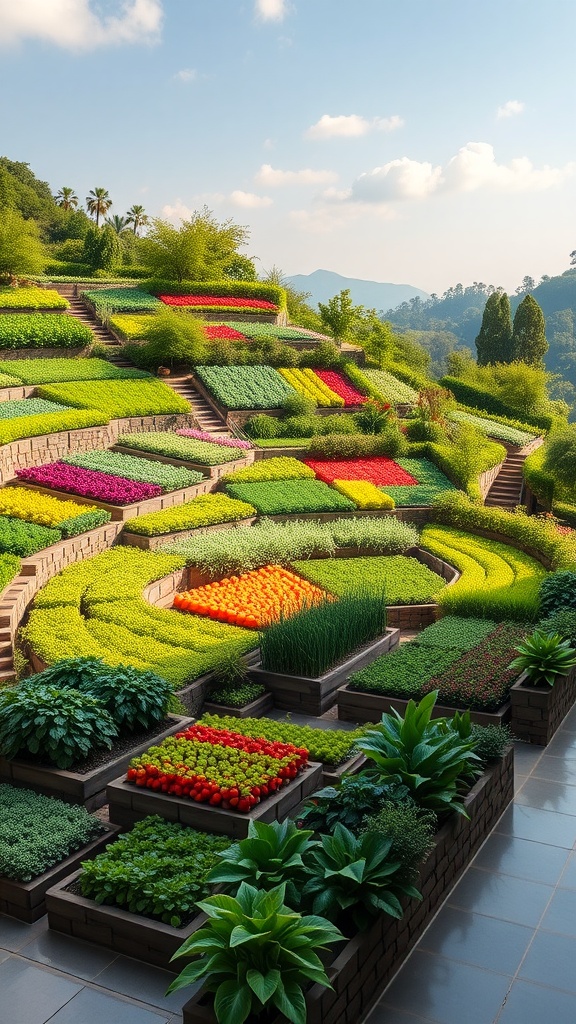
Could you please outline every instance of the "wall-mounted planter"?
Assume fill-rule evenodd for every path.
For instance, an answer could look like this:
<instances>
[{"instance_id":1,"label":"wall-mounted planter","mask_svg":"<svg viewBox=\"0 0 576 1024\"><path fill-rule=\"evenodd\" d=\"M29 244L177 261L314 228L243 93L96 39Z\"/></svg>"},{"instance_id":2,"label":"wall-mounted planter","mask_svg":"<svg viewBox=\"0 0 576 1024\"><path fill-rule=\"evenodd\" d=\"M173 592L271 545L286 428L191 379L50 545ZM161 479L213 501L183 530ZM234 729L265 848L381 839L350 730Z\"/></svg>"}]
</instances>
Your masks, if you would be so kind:
<instances>
[{"instance_id":1,"label":"wall-mounted planter","mask_svg":"<svg viewBox=\"0 0 576 1024\"><path fill-rule=\"evenodd\" d=\"M106 791L109 804L110 820L126 829L131 828L136 822L149 815L158 814L166 820L183 824L202 831L227 835L237 839L246 837L250 820L257 820L265 822L282 821L305 799L320 786L322 778L322 765L309 762L308 767L275 794L264 799L248 813L242 813L159 792L129 783L122 777L109 784Z\"/></svg>"},{"instance_id":2,"label":"wall-mounted planter","mask_svg":"<svg viewBox=\"0 0 576 1024\"><path fill-rule=\"evenodd\" d=\"M335 957L327 971L334 991L313 985L306 995L308 1024L356 1024L366 1016L374 1001L396 972L475 853L488 835L513 797L513 749L509 748L503 759L480 777L463 801L470 819L453 814L436 836L433 849L421 868L416 886L423 895L422 902L405 900L406 914L399 922L382 914L371 927L337 948ZM183 1024L215 1024L216 1020L210 1000L201 990L183 1006ZM286 1019L278 1014L272 1024L286 1024Z\"/></svg>"},{"instance_id":3,"label":"wall-mounted planter","mask_svg":"<svg viewBox=\"0 0 576 1024\"><path fill-rule=\"evenodd\" d=\"M91 771L84 773L38 765L24 760L0 758L0 780L18 786L24 786L44 795L57 797L69 803L82 804L90 810L96 809L104 804L106 800L105 790L107 783L118 777L119 773L125 772L132 758L144 752L153 744L157 743L192 724L192 718L173 715L168 715L169 725L153 737L143 742L136 738L132 748Z\"/></svg>"},{"instance_id":4,"label":"wall-mounted planter","mask_svg":"<svg viewBox=\"0 0 576 1024\"><path fill-rule=\"evenodd\" d=\"M279 708L317 716L321 715L336 703L338 688L349 675L369 664L377 658L398 646L400 633L398 629L388 628L384 635L361 649L332 670L317 678L302 677L272 672L261 668L259 662L249 669L249 675L254 681L263 683L273 696L275 706Z\"/></svg>"},{"instance_id":5,"label":"wall-mounted planter","mask_svg":"<svg viewBox=\"0 0 576 1024\"><path fill-rule=\"evenodd\" d=\"M105 831L91 842L71 854L62 861L28 882L20 882L0 876L0 913L6 914L28 923L36 921L47 912L45 896L48 890L72 872L78 869L82 861L92 859L117 837L119 828L104 823Z\"/></svg>"},{"instance_id":6,"label":"wall-mounted planter","mask_svg":"<svg viewBox=\"0 0 576 1024\"><path fill-rule=\"evenodd\" d=\"M569 675L557 678L553 686L537 687L526 685L527 676L524 672L512 687L510 692L512 709L511 726L514 735L525 741L543 746L547 745L576 701L576 669L572 669Z\"/></svg>"}]
</instances>

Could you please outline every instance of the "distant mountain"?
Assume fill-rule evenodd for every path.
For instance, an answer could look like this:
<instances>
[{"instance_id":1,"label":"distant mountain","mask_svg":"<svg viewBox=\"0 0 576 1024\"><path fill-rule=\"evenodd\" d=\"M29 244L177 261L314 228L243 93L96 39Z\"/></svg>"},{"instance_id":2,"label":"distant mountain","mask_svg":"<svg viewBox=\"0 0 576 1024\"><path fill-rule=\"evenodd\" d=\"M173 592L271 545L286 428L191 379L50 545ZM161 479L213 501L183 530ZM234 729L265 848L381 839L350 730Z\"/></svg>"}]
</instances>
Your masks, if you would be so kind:
<instances>
[{"instance_id":1,"label":"distant mountain","mask_svg":"<svg viewBox=\"0 0 576 1024\"><path fill-rule=\"evenodd\" d=\"M325 302L344 289L350 289L353 304L374 308L378 311L395 307L416 297L426 300L430 297L425 291L409 285L377 282L345 277L330 271L318 270L310 274L288 277L288 282L298 290L311 293L310 304L314 306L319 302Z\"/></svg>"}]
</instances>

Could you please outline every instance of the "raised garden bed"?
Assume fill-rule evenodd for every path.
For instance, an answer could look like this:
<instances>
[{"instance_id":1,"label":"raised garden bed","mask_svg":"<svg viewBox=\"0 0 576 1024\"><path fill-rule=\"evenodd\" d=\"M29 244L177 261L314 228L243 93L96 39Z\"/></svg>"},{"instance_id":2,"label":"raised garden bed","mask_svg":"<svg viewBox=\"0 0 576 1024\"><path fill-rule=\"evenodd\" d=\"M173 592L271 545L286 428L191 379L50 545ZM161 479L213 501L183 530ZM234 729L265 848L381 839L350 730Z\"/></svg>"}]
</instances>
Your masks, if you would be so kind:
<instances>
[{"instance_id":1,"label":"raised garden bed","mask_svg":"<svg viewBox=\"0 0 576 1024\"><path fill-rule=\"evenodd\" d=\"M521 675L511 689L511 727L514 735L525 741L543 746L547 745L576 701L576 670L572 669L568 676L558 678L553 686L537 687L525 685L526 673Z\"/></svg>"},{"instance_id":2,"label":"raised garden bed","mask_svg":"<svg viewBox=\"0 0 576 1024\"><path fill-rule=\"evenodd\" d=\"M88 498L67 492L48 488L29 482L15 480L11 482L16 486L23 486L28 490L33 490L39 493L64 500L73 500L79 504L84 504L102 509L110 513L112 521L124 521L151 512L160 511L191 500L199 495L208 493L212 488L211 479L207 478L198 483L154 497L148 498L135 503L121 506L98 500Z\"/></svg>"},{"instance_id":3,"label":"raised garden bed","mask_svg":"<svg viewBox=\"0 0 576 1024\"><path fill-rule=\"evenodd\" d=\"M49 927L57 931L104 947L147 963L173 970L170 960L173 954L185 940L205 922L207 916L199 914L183 927L176 928L166 923L113 906L100 905L76 892L81 871L77 869L51 888L46 895L46 903Z\"/></svg>"},{"instance_id":4,"label":"raised garden bed","mask_svg":"<svg viewBox=\"0 0 576 1024\"><path fill-rule=\"evenodd\" d=\"M92 859L117 837L119 830L116 826L103 823L104 832L85 846L71 854L61 862L30 881L22 882L0 876L0 913L6 914L28 923L33 923L47 912L45 895L49 889L78 869L82 861Z\"/></svg>"},{"instance_id":5,"label":"raised garden bed","mask_svg":"<svg viewBox=\"0 0 576 1024\"><path fill-rule=\"evenodd\" d=\"M111 821L125 829L129 828L144 817L156 814L169 821L178 822L202 831L227 835L237 839L246 837L250 819L266 822L283 820L305 799L319 787L322 781L322 765L310 762L298 776L274 794L265 798L247 813L242 813L196 802L190 799L162 793L129 783L122 777L109 784L106 791Z\"/></svg>"},{"instance_id":6,"label":"raised garden bed","mask_svg":"<svg viewBox=\"0 0 576 1024\"><path fill-rule=\"evenodd\" d=\"M358 1024L401 965L470 861L513 798L513 748L510 747L502 760L485 772L465 797L464 804L469 818L453 814L436 835L432 851L422 866L416 886L424 896L422 902L405 900L406 915L399 922L382 914L369 929L351 938L338 952L327 971L333 991L314 984L306 994L307 1024ZM200 991L183 1006L183 1024L215 1024L216 1019L209 999ZM273 1019L272 1024L285 1024L285 1018L280 1014Z\"/></svg>"},{"instance_id":7,"label":"raised garden bed","mask_svg":"<svg viewBox=\"0 0 576 1024\"><path fill-rule=\"evenodd\" d=\"M152 461L156 461L188 469L202 472L206 477L214 480L219 479L222 475L233 472L252 463L252 457L224 462L214 465L209 465L175 457L168 457L118 443L113 446L111 450L123 454L142 457ZM224 454L227 448L222 448Z\"/></svg>"},{"instance_id":8,"label":"raised garden bed","mask_svg":"<svg viewBox=\"0 0 576 1024\"><path fill-rule=\"evenodd\" d=\"M369 664L377 658L398 646L400 635L399 629L388 628L384 635L352 655L342 663L320 677L314 678L301 677L271 672L261 668L259 661L249 669L249 675L256 682L263 683L272 694L275 706L279 708L316 716L321 715L336 703L338 688L352 671L356 671Z\"/></svg>"},{"instance_id":9,"label":"raised garden bed","mask_svg":"<svg viewBox=\"0 0 576 1024\"><path fill-rule=\"evenodd\" d=\"M205 702L202 711L205 713L242 718L262 717L268 713L274 707L273 697L271 693L265 693L242 707L238 707L227 705L213 703L209 700Z\"/></svg>"},{"instance_id":10,"label":"raised garden bed","mask_svg":"<svg viewBox=\"0 0 576 1024\"><path fill-rule=\"evenodd\" d=\"M50 796L58 797L68 803L82 804L90 810L98 808L106 802L106 785L128 767L130 760L148 749L152 743L158 743L167 737L188 726L192 722L188 717L169 715L170 724L156 735L139 742L136 736L132 747L103 765L83 774L77 771L59 769L22 760L0 758L0 780L19 786L26 786L37 792Z\"/></svg>"},{"instance_id":11,"label":"raised garden bed","mask_svg":"<svg viewBox=\"0 0 576 1024\"><path fill-rule=\"evenodd\" d=\"M123 530L120 540L122 544L139 547L144 550L152 550L167 543L183 540L193 536L224 529L249 527L255 522L255 517L246 517L248 518L192 528L169 533L149 536L138 534ZM204 582L210 582L209 578L206 573Z\"/></svg>"},{"instance_id":12,"label":"raised garden bed","mask_svg":"<svg viewBox=\"0 0 576 1024\"><path fill-rule=\"evenodd\" d=\"M346 683L337 690L338 719L357 723L370 722L379 722L383 714L395 709L404 716L409 700L372 693L364 693L350 688ZM510 722L512 713L511 702L508 701L495 712L479 711L471 711L471 720L475 723L483 726L488 725L502 725ZM433 717L452 717L458 711L463 709L436 704L432 713Z\"/></svg>"}]
</instances>

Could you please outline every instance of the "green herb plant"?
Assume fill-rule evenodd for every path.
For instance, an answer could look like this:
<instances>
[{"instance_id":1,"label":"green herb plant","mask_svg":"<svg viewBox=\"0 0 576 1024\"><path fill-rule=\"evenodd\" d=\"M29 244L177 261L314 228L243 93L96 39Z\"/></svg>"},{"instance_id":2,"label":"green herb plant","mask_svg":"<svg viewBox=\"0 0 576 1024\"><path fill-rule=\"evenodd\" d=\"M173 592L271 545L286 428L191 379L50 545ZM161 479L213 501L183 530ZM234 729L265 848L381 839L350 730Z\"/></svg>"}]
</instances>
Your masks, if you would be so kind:
<instances>
[{"instance_id":1,"label":"green herb plant","mask_svg":"<svg viewBox=\"0 0 576 1024\"><path fill-rule=\"evenodd\" d=\"M526 672L528 685L537 686L546 683L552 687L559 676L566 676L576 664L576 649L571 646L569 640L563 638L557 633L546 633L537 629L528 637L524 641L517 644L515 649L520 654L511 662L509 667Z\"/></svg>"}]
</instances>

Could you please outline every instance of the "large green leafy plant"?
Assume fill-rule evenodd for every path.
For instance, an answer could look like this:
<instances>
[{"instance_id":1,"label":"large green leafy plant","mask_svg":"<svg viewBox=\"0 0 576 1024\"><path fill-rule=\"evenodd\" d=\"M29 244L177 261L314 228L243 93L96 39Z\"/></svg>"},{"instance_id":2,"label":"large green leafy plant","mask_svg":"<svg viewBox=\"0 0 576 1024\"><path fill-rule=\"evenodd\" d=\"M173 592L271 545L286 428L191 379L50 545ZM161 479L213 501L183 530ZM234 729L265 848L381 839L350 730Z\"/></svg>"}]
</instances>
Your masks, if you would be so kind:
<instances>
[{"instance_id":1,"label":"large green leafy plant","mask_svg":"<svg viewBox=\"0 0 576 1024\"><path fill-rule=\"evenodd\" d=\"M567 675L576 664L576 649L571 646L569 639L564 639L557 633L547 633L536 630L522 642L518 643L515 649L520 653L511 663L510 667L526 672L528 684L536 686L546 683L553 686L558 677Z\"/></svg>"},{"instance_id":2,"label":"large green leafy plant","mask_svg":"<svg viewBox=\"0 0 576 1024\"><path fill-rule=\"evenodd\" d=\"M408 787L395 784L393 780L376 778L363 771L354 775L344 776L338 786L328 786L313 794L299 815L299 822L318 832L331 832L339 822L354 832L361 826L366 815L374 812L387 800L400 800L408 796Z\"/></svg>"},{"instance_id":3,"label":"large green leafy plant","mask_svg":"<svg viewBox=\"0 0 576 1024\"><path fill-rule=\"evenodd\" d=\"M358 747L371 761L376 775L385 778L393 778L407 786L410 795L419 805L438 811L455 811L466 814L459 793L459 785L464 778L480 774L480 761L473 749L474 741L462 726L469 716L461 716L457 725L444 718L432 719L432 713L437 697L437 691L433 691L416 704L412 699L408 703L404 718L395 710L382 716L382 722L358 741Z\"/></svg>"},{"instance_id":4,"label":"large green leafy plant","mask_svg":"<svg viewBox=\"0 0 576 1024\"><path fill-rule=\"evenodd\" d=\"M236 1024L256 1020L268 1009L277 1009L293 1024L306 1024L306 1008L303 987L309 982L331 987L318 952L343 939L340 931L322 917L301 915L284 904L286 886L280 885L265 893L242 882L236 896L215 895L197 904L209 917L208 923L185 941L173 957L200 957L184 968L167 991L172 992L203 979L207 991L214 993L214 1010L219 1024Z\"/></svg>"},{"instance_id":5,"label":"large green leafy plant","mask_svg":"<svg viewBox=\"0 0 576 1024\"><path fill-rule=\"evenodd\" d=\"M300 899L299 893L306 877L305 860L317 844L312 841L313 832L300 829L288 819L282 823L277 822L267 823L250 821L247 837L229 847L221 856L220 861L210 872L207 881L224 886L224 891L230 892L235 891L241 882L246 882L260 889L269 889L286 882L286 898L291 906L297 906Z\"/></svg>"},{"instance_id":6,"label":"large green leafy plant","mask_svg":"<svg viewBox=\"0 0 576 1024\"><path fill-rule=\"evenodd\" d=\"M321 846L311 851L310 876L303 890L303 897L312 901L313 912L323 914L331 920L339 920L346 911L350 912L354 924L360 929L367 927L374 916L383 911L396 918L400 918L404 912L399 897L405 895L420 899L420 893L400 876L403 872L402 862L391 857L392 840L375 833L366 833L358 838L341 824L335 826L333 836L321 836Z\"/></svg>"}]
</instances>

